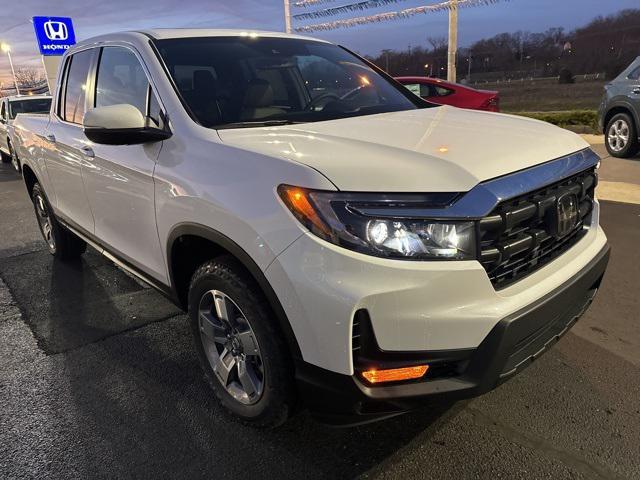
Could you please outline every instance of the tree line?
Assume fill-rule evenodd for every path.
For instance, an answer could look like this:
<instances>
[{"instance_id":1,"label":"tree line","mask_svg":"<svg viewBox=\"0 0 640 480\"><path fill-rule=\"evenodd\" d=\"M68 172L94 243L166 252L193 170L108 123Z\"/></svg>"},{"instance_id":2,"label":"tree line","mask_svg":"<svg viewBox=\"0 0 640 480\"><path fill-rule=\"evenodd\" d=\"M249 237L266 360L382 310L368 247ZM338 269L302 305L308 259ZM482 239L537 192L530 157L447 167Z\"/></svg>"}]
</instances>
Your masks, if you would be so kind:
<instances>
[{"instance_id":1,"label":"tree line","mask_svg":"<svg viewBox=\"0 0 640 480\"><path fill-rule=\"evenodd\" d=\"M522 31L511 33L503 33L478 41L467 47L458 49L457 67L458 78L474 81L489 81L535 77L557 76L568 71L574 74L602 73L608 78L614 78L640 54L640 9L627 9L606 17L598 16L585 26L568 32L560 27L537 33ZM377 56L369 59L393 75L423 75L446 78L447 60L447 39L443 37L428 37L424 46L413 47L403 51L384 50Z\"/></svg>"}]
</instances>

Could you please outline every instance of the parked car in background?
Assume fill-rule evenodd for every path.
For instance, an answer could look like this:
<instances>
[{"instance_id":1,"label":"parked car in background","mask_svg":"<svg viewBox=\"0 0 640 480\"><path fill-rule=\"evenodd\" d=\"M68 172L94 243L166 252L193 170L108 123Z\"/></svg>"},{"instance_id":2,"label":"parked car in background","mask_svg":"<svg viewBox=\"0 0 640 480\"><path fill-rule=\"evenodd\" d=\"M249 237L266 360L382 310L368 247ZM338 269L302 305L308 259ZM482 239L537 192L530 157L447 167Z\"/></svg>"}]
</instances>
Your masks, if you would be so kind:
<instances>
[{"instance_id":1,"label":"parked car in background","mask_svg":"<svg viewBox=\"0 0 640 480\"><path fill-rule=\"evenodd\" d=\"M453 106L470 109L499 112L499 91L478 90L462 85L428 77L421 77L411 76L409 77L396 77L396 79L411 91L424 99L434 103Z\"/></svg>"},{"instance_id":2,"label":"parked car in background","mask_svg":"<svg viewBox=\"0 0 640 480\"><path fill-rule=\"evenodd\" d=\"M20 171L20 165L14 148L15 144L13 123L17 115L23 113L48 115L51 104L51 96L41 95L32 95L26 96L19 95L15 96L11 96L0 99L0 154L3 163L12 162L16 170Z\"/></svg>"},{"instance_id":3,"label":"parked car in background","mask_svg":"<svg viewBox=\"0 0 640 480\"><path fill-rule=\"evenodd\" d=\"M605 86L605 92L599 110L599 125L606 138L605 144L610 155L622 158L628 158L634 156L640 148L639 136L640 135L640 56L630 66L611 82Z\"/></svg>"},{"instance_id":4,"label":"parked car in background","mask_svg":"<svg viewBox=\"0 0 640 480\"><path fill-rule=\"evenodd\" d=\"M420 99L368 62L326 41L279 33L218 30L160 30L111 34L86 40L65 51L50 116L20 115L15 122L24 180L50 253L62 261L79 257L89 244L133 274L151 284L189 312L198 357L209 384L222 405L244 421L262 426L279 425L302 404L329 421L363 422L420 407L430 398L472 397L491 390L529 365L573 325L593 299L607 265L609 248L601 226L595 190L599 157L574 133L532 119L440 106Z\"/></svg>"}]
</instances>

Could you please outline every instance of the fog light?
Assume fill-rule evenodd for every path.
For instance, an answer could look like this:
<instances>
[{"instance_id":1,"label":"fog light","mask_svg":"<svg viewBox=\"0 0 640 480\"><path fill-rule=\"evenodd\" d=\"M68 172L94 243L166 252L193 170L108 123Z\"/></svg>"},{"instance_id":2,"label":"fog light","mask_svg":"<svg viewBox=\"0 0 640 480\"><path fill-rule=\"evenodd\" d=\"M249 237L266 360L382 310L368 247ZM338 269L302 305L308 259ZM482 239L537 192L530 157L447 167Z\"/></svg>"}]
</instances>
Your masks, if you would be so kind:
<instances>
[{"instance_id":1,"label":"fog light","mask_svg":"<svg viewBox=\"0 0 640 480\"><path fill-rule=\"evenodd\" d=\"M405 367L401 368L377 370L378 369L372 369L361 372L362 377L370 383L373 384L388 382L393 382L421 378L428 370L428 365L421 365L419 366Z\"/></svg>"}]
</instances>

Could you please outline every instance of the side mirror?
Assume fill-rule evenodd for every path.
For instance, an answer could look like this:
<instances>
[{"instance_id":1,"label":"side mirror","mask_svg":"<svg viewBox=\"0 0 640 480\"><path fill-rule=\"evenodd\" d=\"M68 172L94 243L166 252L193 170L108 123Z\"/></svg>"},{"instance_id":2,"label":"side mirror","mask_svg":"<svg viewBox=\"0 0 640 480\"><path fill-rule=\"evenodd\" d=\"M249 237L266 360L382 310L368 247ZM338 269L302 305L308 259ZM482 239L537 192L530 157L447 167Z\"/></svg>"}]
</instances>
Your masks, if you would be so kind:
<instances>
[{"instance_id":1,"label":"side mirror","mask_svg":"<svg viewBox=\"0 0 640 480\"><path fill-rule=\"evenodd\" d=\"M161 141L170 137L172 133L160 129L148 127L145 118L137 108L128 104L118 104L109 106L95 108L86 112L83 119L84 132L88 139L98 144L117 145L127 145Z\"/></svg>"}]
</instances>

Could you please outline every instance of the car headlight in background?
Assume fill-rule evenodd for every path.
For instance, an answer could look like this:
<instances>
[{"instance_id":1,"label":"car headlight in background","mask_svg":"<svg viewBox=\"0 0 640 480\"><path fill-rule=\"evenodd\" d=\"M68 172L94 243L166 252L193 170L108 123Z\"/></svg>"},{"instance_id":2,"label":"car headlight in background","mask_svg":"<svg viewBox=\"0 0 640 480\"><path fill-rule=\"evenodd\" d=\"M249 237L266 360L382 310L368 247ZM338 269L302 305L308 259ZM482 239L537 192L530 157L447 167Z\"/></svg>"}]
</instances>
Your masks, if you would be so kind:
<instances>
[{"instance_id":1,"label":"car headlight in background","mask_svg":"<svg viewBox=\"0 0 640 480\"><path fill-rule=\"evenodd\" d=\"M476 260L475 222L469 221L444 221L419 218L412 218L410 212L419 208L435 208L447 206L457 197L458 193L410 194L369 194L317 191L282 184L278 189L279 195L296 218L314 234L330 242L361 253L382 257L412 260ZM403 216L393 215L402 210Z\"/></svg>"}]
</instances>

